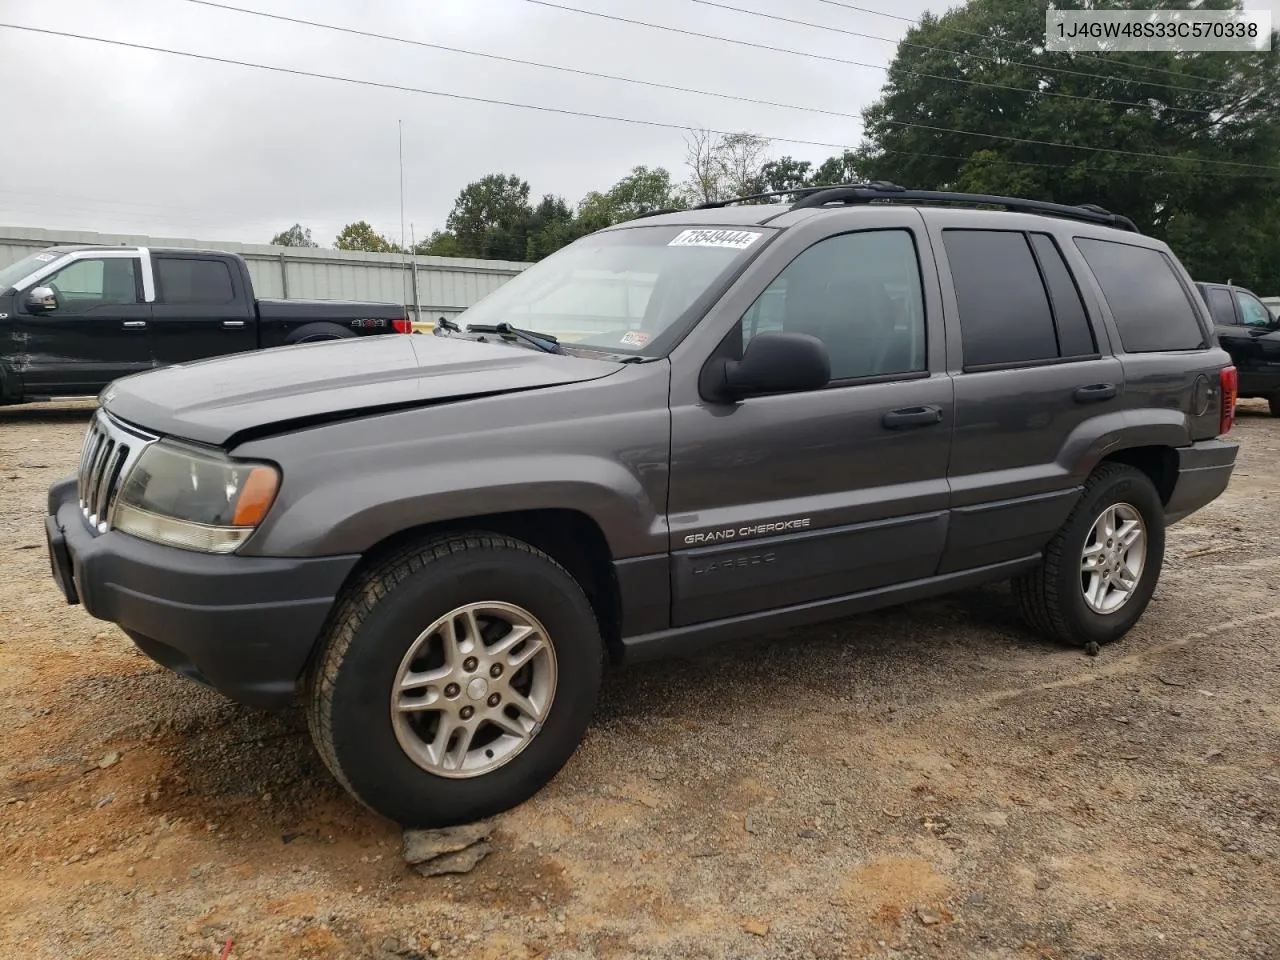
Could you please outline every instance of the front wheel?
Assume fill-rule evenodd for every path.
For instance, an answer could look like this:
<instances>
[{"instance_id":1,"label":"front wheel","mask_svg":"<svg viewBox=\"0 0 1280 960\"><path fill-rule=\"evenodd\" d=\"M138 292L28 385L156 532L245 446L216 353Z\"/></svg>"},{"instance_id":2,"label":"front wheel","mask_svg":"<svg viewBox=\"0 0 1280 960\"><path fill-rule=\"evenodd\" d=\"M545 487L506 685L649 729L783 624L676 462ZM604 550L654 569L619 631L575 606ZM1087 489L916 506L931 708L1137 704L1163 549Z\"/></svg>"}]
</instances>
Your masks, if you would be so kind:
<instances>
[{"instance_id":1,"label":"front wheel","mask_svg":"<svg viewBox=\"0 0 1280 960\"><path fill-rule=\"evenodd\" d=\"M1126 635L1146 609L1157 584L1163 562L1165 537L1163 505L1149 477L1128 465L1108 463L1096 470L1086 483L1081 500L1048 545L1041 565L1014 581L1014 593L1023 616L1034 629L1054 639L1075 645L1106 644Z\"/></svg>"},{"instance_id":2,"label":"front wheel","mask_svg":"<svg viewBox=\"0 0 1280 960\"><path fill-rule=\"evenodd\" d=\"M406 827L440 827L478 820L516 806L537 792L562 768L580 743L595 705L602 677L604 648L592 608L577 582L554 560L529 545L506 537L472 534L438 539L410 548L369 570L348 590L327 631L308 681L309 724L316 748L333 774L365 806Z\"/></svg>"}]
</instances>

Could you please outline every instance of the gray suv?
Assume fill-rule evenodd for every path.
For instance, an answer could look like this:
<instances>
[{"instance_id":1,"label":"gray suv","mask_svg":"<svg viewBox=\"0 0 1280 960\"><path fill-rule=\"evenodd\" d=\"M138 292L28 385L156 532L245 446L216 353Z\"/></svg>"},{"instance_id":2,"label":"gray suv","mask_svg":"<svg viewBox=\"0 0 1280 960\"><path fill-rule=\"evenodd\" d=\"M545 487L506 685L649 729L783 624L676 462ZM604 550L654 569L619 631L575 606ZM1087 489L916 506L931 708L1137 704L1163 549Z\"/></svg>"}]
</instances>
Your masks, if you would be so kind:
<instances>
[{"instance_id":1,"label":"gray suv","mask_svg":"<svg viewBox=\"0 0 1280 960\"><path fill-rule=\"evenodd\" d=\"M573 754L590 720L606 664L690 652L700 646L1007 579L1029 624L1048 637L1084 646L1121 638L1146 609L1162 567L1166 527L1218 497L1232 476L1235 369L1215 341L1203 301L1169 248L1101 208L921 191L876 184L806 191L793 203L715 204L640 218L585 237L529 269L433 335L321 343L175 366L119 380L104 393L85 440L79 475L52 486L46 524L53 574L68 601L122 627L148 657L248 705L283 706L302 690L316 747L335 776L366 806L405 825L440 826L482 818L522 802L549 781Z\"/></svg>"}]
</instances>

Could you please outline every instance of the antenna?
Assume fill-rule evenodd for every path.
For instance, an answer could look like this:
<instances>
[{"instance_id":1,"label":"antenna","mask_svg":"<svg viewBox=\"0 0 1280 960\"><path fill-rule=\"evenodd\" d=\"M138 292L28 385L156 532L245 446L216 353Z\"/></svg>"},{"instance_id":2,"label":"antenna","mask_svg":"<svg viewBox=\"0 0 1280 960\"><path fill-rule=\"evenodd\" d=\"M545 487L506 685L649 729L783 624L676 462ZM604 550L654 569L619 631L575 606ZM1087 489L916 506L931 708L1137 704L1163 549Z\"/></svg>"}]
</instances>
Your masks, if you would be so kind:
<instances>
[{"instance_id":1,"label":"antenna","mask_svg":"<svg viewBox=\"0 0 1280 960\"><path fill-rule=\"evenodd\" d=\"M409 264L408 258L409 252L405 242L405 215L404 182L403 133L402 120L398 119L399 163L400 191L400 245L403 259L403 265L407 268ZM406 293L402 280L402 297ZM414 275L416 287L416 269ZM405 271L402 270L402 278Z\"/></svg>"}]
</instances>

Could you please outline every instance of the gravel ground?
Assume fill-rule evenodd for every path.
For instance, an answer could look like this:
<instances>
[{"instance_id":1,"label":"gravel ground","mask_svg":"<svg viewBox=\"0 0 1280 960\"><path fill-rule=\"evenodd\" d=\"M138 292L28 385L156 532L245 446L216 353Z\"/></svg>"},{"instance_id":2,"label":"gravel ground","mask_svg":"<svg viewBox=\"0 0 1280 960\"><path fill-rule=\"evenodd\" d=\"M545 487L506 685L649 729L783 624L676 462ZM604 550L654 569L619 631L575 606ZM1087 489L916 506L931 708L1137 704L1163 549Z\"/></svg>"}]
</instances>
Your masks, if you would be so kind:
<instances>
[{"instance_id":1,"label":"gravel ground","mask_svg":"<svg viewBox=\"0 0 1280 960\"><path fill-rule=\"evenodd\" d=\"M120 632L61 602L49 577L41 529L46 486L72 470L90 407L75 404L1 410L0 417L0 917L0 955L27 958L218 958L231 941L230 957L415 958L1053 958L1274 960L1280 956L1280 700L1278 507L1280 423L1249 402L1233 435L1243 447L1228 494L1170 531L1167 567L1149 612L1128 639L1093 658L1037 640L1021 627L1002 586L732 645L694 659L625 669L610 677L588 739L563 773L534 800L494 821L494 852L466 876L419 877L400 860L398 832L349 800L321 768L298 712L270 715L235 706L143 659Z\"/></svg>"}]
</instances>

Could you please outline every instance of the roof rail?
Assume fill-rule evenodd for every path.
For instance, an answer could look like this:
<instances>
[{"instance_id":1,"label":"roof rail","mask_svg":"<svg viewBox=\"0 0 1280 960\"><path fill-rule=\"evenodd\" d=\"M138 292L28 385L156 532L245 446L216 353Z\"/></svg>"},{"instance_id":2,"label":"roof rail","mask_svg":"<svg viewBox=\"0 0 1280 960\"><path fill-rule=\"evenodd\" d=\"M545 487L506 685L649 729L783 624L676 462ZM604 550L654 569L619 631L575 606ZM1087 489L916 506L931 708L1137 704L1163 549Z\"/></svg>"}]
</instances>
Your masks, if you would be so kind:
<instances>
[{"instance_id":1,"label":"roof rail","mask_svg":"<svg viewBox=\"0 0 1280 960\"><path fill-rule=\"evenodd\" d=\"M831 203L851 204L884 201L973 204L999 206L1011 211L1047 215L1103 225L1140 234L1138 227L1129 218L1110 212L1095 204L1071 205L1002 196L941 191L911 190L892 184L876 182L869 184L850 184L811 191L790 206L791 210L821 207Z\"/></svg>"}]
</instances>

